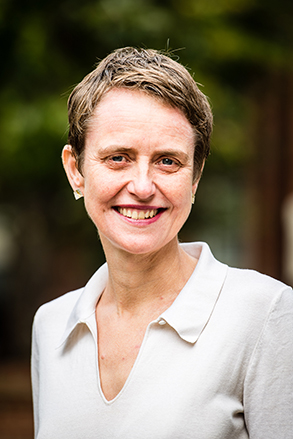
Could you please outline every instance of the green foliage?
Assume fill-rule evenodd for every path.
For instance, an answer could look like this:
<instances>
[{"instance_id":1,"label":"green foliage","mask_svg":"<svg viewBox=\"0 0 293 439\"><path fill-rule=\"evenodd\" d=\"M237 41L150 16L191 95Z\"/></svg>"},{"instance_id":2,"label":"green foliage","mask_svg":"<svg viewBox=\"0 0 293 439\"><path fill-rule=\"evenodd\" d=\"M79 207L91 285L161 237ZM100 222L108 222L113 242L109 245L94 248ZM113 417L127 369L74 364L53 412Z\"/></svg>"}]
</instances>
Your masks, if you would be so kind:
<instances>
[{"instance_id":1,"label":"green foliage","mask_svg":"<svg viewBox=\"0 0 293 439\"><path fill-rule=\"evenodd\" d=\"M2 60L0 95L1 100L0 119L1 138L0 151L0 185L3 194L9 194L9 200L22 197L28 190L40 198L50 190L56 190L64 184L59 158L62 146L66 141L66 99L70 90L84 75L90 71L97 60L116 48L127 45L152 47L173 50L182 63L195 72L195 79L206 86L202 89L211 99L215 114L215 132L213 140L213 167L217 168L217 163L227 162L227 169L233 173L233 167L240 166L249 155L250 147L246 132L248 106L243 94L248 88L250 83L270 68L292 68L292 2L287 0L276 1L252 0L185 0L179 1L155 0L66 0L62 1L50 0L2 0L0 7L1 56Z\"/></svg>"},{"instance_id":2,"label":"green foliage","mask_svg":"<svg viewBox=\"0 0 293 439\"><path fill-rule=\"evenodd\" d=\"M1 100L0 119L1 138L0 151L0 185L4 194L9 192L9 199L20 196L23 191L32 190L37 197L42 197L44 189L49 186L55 190L63 183L59 158L62 146L66 141L66 99L70 90L93 66L97 60L116 48L126 45L153 47L172 50L182 63L195 72L195 79L206 86L202 89L211 99L215 114L215 133L213 141L215 162L224 160L232 166L240 166L249 155L249 141L245 131L248 109L244 94L254 80L267 70L275 68L292 68L292 2L288 0L274 1L254 0L184 0L180 2L163 0L92 0L74 1L1 0L0 7L1 57L2 58L0 96Z\"/></svg>"}]
</instances>

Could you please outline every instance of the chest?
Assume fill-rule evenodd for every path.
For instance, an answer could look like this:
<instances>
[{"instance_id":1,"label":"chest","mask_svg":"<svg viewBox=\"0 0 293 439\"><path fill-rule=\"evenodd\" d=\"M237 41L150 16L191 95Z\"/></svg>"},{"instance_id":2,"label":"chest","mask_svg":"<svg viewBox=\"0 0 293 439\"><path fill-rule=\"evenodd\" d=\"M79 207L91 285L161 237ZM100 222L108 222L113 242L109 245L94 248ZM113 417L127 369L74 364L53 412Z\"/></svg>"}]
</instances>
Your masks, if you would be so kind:
<instances>
[{"instance_id":1,"label":"chest","mask_svg":"<svg viewBox=\"0 0 293 439\"><path fill-rule=\"evenodd\" d=\"M104 322L102 319L97 321L98 345L98 362L100 385L105 398L109 401L114 399L122 389L126 382L132 370L140 351L148 324L142 322L135 324L118 325L110 322Z\"/></svg>"},{"instance_id":2,"label":"chest","mask_svg":"<svg viewBox=\"0 0 293 439\"><path fill-rule=\"evenodd\" d=\"M45 387L41 389L40 402L46 414L42 419L41 431L53 434L40 435L38 439L49 439L57 436L61 439L68 438L69 433L71 438L84 437L90 438L99 437L142 439L151 437L165 439L172 437L205 439L215 437L222 439L229 437L236 439L247 439L243 417L239 416L243 409L242 405L241 370L231 363L231 358L236 358L236 353L229 352L229 347L218 346L218 339L213 345L211 340L202 340L197 344L189 344L182 340L174 330L167 325L161 326L157 323L153 323L146 330L138 354L132 356L130 372L122 388L114 399L108 400L101 391L98 366L96 360L97 346L96 341L85 328L78 341L75 340L74 349L69 349L53 361L48 362L49 366L42 383ZM58 404L52 403L51 396L58 393ZM67 424L62 437L59 427L64 426L65 417ZM118 355L112 354L113 368ZM126 348L121 346L120 355ZM219 431L219 426L223 426L223 431ZM54 370L53 364L59 365ZM231 345L231 349L238 348ZM233 413L238 413L236 418Z\"/></svg>"}]
</instances>

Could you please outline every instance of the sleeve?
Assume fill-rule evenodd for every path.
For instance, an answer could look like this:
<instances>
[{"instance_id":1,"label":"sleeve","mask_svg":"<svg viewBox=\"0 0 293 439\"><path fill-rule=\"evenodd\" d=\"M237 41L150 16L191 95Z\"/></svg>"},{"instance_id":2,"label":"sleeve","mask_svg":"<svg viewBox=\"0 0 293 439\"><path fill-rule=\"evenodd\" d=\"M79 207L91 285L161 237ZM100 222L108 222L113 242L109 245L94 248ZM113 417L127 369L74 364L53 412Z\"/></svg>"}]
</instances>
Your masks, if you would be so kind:
<instances>
[{"instance_id":1,"label":"sleeve","mask_svg":"<svg viewBox=\"0 0 293 439\"><path fill-rule=\"evenodd\" d=\"M34 425L35 439L37 436L39 421L39 350L37 338L37 313L33 321L32 337L31 361L31 377L32 385L33 407L34 421Z\"/></svg>"},{"instance_id":2,"label":"sleeve","mask_svg":"<svg viewBox=\"0 0 293 439\"><path fill-rule=\"evenodd\" d=\"M250 439L286 439L293 438L293 312L293 293L291 288L285 287L273 302L250 361L244 384L244 407L245 419Z\"/></svg>"}]
</instances>

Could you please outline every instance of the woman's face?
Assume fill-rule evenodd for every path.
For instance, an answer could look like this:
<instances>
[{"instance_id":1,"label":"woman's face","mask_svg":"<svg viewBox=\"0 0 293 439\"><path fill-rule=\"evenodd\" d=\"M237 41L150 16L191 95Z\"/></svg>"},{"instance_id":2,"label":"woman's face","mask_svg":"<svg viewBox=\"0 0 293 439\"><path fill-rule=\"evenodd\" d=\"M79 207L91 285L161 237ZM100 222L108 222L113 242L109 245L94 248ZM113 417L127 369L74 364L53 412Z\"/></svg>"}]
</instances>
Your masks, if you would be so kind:
<instances>
[{"instance_id":1,"label":"woman's face","mask_svg":"<svg viewBox=\"0 0 293 439\"><path fill-rule=\"evenodd\" d=\"M194 133L191 125L180 111L162 103L142 92L123 89L112 89L103 98L96 109L86 135L82 177L73 165L74 157L70 155L64 160L67 173L69 175L67 167L71 166L73 176L69 178L74 189L79 188L84 195L85 206L88 213L98 230L104 246L122 249L133 254L143 254L157 251L175 239L190 212L192 195L196 191L197 182L193 183L193 167Z\"/></svg>"}]
</instances>

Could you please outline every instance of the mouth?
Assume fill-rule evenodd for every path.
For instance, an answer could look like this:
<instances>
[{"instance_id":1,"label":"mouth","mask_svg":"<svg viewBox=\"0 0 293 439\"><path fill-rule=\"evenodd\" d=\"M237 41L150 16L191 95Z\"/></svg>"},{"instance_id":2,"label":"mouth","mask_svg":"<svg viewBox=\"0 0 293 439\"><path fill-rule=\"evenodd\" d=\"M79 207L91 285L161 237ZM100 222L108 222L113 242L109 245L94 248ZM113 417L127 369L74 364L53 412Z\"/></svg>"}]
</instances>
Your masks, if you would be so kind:
<instances>
[{"instance_id":1,"label":"mouth","mask_svg":"<svg viewBox=\"0 0 293 439\"><path fill-rule=\"evenodd\" d=\"M134 220L144 220L149 219L154 217L164 210L166 210L161 208L155 209L144 209L146 210L140 209L131 208L119 207L115 207L115 210L125 217L130 218Z\"/></svg>"}]
</instances>

